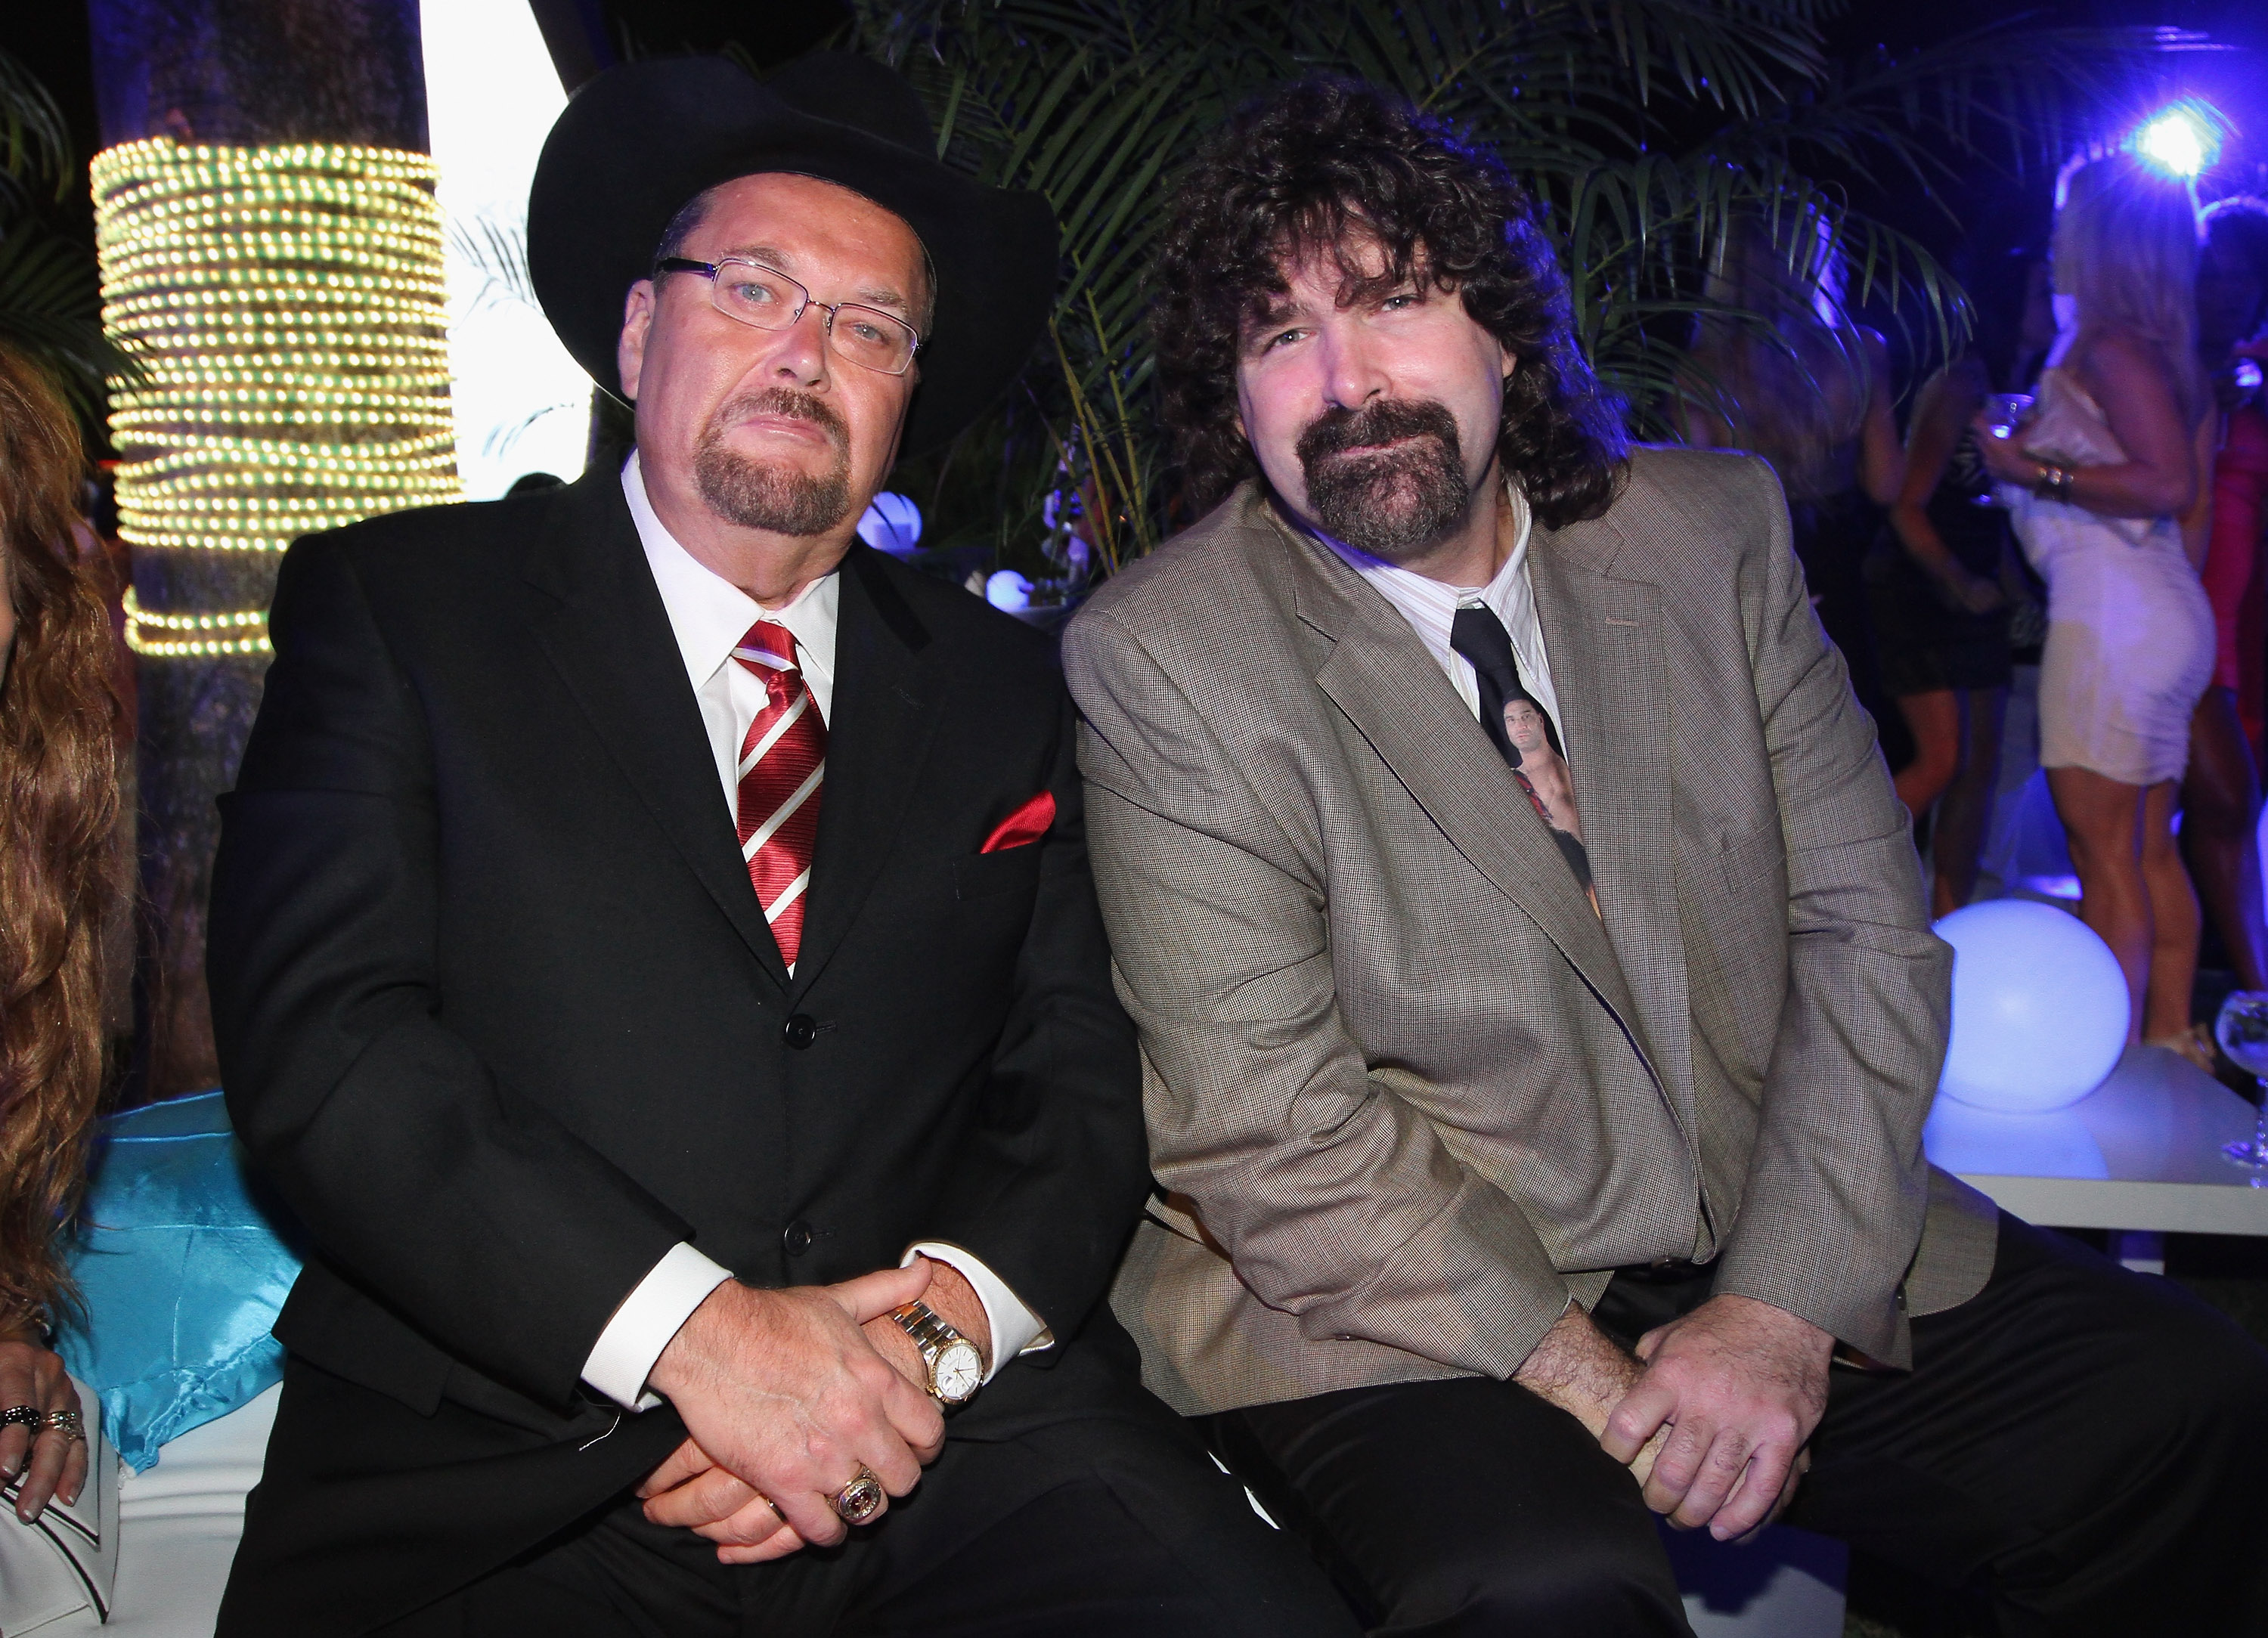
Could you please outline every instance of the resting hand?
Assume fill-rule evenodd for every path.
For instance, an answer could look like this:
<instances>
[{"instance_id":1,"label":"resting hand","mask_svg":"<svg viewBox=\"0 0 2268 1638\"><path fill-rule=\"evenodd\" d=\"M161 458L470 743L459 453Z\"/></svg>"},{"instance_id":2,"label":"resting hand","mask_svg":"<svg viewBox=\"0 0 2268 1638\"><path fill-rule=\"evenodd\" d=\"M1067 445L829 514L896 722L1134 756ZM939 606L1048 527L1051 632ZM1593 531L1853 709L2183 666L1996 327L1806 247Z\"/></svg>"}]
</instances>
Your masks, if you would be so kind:
<instances>
[{"instance_id":1,"label":"resting hand","mask_svg":"<svg viewBox=\"0 0 2268 1638\"><path fill-rule=\"evenodd\" d=\"M1745 1536L1770 1520L1792 1495L1798 1460L1825 1409L1832 1336L1788 1311L1755 1299L1729 1294L1714 1296L1690 1313L1645 1335L1638 1351L1646 1368L1609 1414L1603 1447L1625 1462L1667 1427L1670 1433L1644 1486L1646 1503L1683 1528L1707 1526L1719 1540Z\"/></svg>"},{"instance_id":2,"label":"resting hand","mask_svg":"<svg viewBox=\"0 0 2268 1638\"><path fill-rule=\"evenodd\" d=\"M963 1337L976 1346L987 1370L992 1360L990 1319L976 1292L957 1268L947 1263L917 1257L916 1262L931 1269L931 1283L920 1299ZM865 1321L861 1328L877 1352L925 1395L929 1390L929 1368L906 1329L887 1312Z\"/></svg>"},{"instance_id":3,"label":"resting hand","mask_svg":"<svg viewBox=\"0 0 2268 1638\"><path fill-rule=\"evenodd\" d=\"M1594 1324L1586 1311L1572 1304L1514 1376L1514 1381L1576 1418L1594 1437L1603 1437L1611 1412L1641 1375L1641 1365ZM1629 1453L1614 1452L1616 1459L1629 1466L1642 1485L1646 1481L1661 1443L1660 1437L1641 1443Z\"/></svg>"},{"instance_id":4,"label":"resting hand","mask_svg":"<svg viewBox=\"0 0 2268 1638\"><path fill-rule=\"evenodd\" d=\"M833 1287L762 1290L727 1282L710 1295L658 1360L650 1380L676 1407L688 1429L689 1440L639 1488L656 1523L689 1524L731 1546L770 1547L773 1558L806 1543L831 1546L848 1533L830 1502L864 1465L875 1473L890 1496L908 1495L942 1445L943 1424L935 1403L877 1353L859 1326L922 1295L930 1282L930 1266L919 1261L909 1268L880 1271ZM740 1519L732 1531L709 1528ZM778 1539L783 1524L794 1539Z\"/></svg>"},{"instance_id":5,"label":"resting hand","mask_svg":"<svg viewBox=\"0 0 2268 1638\"><path fill-rule=\"evenodd\" d=\"M718 1559L726 1563L755 1563L787 1555L806 1544L762 1494L713 1462L689 1439L639 1487L637 1494L650 1502L644 1512L652 1522L689 1528L718 1545ZM976 1291L951 1264L926 1263L932 1277L921 1299L977 1346L989 1366L990 1356L989 1318ZM886 1312L865 1321L860 1328L878 1354L925 1394L928 1384L927 1365L903 1327Z\"/></svg>"},{"instance_id":6,"label":"resting hand","mask_svg":"<svg viewBox=\"0 0 2268 1638\"><path fill-rule=\"evenodd\" d=\"M1994 581L1975 574L1955 562L1940 581L1955 608L1970 614L1982 615L1995 612L2007 605L2008 599L2003 588Z\"/></svg>"},{"instance_id":7,"label":"resting hand","mask_svg":"<svg viewBox=\"0 0 2268 1638\"><path fill-rule=\"evenodd\" d=\"M23 1474L14 1510L25 1524L36 1521L51 1498L59 1498L66 1506L77 1501L87 1473L87 1443L53 1428L33 1429L12 1423L0 1429L0 1479L12 1480ZM81 1411L80 1401L60 1359L55 1354L27 1341L11 1338L0 1339L0 1410L27 1405L45 1415L56 1411Z\"/></svg>"},{"instance_id":8,"label":"resting hand","mask_svg":"<svg viewBox=\"0 0 2268 1638\"><path fill-rule=\"evenodd\" d=\"M687 1528L717 1544L718 1560L729 1564L761 1562L789 1555L807 1545L766 1495L712 1461L688 1438L637 1487L646 1517L654 1524Z\"/></svg>"}]
</instances>

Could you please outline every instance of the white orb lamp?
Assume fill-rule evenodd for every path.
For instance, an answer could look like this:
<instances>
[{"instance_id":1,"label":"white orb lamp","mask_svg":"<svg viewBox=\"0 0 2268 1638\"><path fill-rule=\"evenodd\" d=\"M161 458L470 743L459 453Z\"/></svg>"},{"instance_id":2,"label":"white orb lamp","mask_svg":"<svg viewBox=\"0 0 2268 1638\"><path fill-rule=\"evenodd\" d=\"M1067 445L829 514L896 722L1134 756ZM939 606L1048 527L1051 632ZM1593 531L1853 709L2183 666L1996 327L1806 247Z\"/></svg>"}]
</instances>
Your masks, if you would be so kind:
<instances>
[{"instance_id":1,"label":"white orb lamp","mask_svg":"<svg viewBox=\"0 0 2268 1638\"><path fill-rule=\"evenodd\" d=\"M2037 1113L2067 1107L2093 1091L2114 1069L2126 1044L2131 1003L2124 972L2106 944L2074 916L2059 908L2027 900L2003 900L1971 905L1939 921L1934 930L1955 948L1952 1032L1940 1090L1947 1096L1973 1107L2010 1113Z\"/></svg>"},{"instance_id":2,"label":"white orb lamp","mask_svg":"<svg viewBox=\"0 0 2268 1638\"><path fill-rule=\"evenodd\" d=\"M917 549L924 525L918 505L905 495L889 491L877 492L855 528L858 538L873 547L902 559L910 555Z\"/></svg>"},{"instance_id":3,"label":"white orb lamp","mask_svg":"<svg viewBox=\"0 0 2268 1638\"><path fill-rule=\"evenodd\" d=\"M1029 608L1034 588L1029 579L1020 572L1011 569L1002 569L990 574L985 581L984 596L994 607L1013 613L1020 613Z\"/></svg>"}]
</instances>

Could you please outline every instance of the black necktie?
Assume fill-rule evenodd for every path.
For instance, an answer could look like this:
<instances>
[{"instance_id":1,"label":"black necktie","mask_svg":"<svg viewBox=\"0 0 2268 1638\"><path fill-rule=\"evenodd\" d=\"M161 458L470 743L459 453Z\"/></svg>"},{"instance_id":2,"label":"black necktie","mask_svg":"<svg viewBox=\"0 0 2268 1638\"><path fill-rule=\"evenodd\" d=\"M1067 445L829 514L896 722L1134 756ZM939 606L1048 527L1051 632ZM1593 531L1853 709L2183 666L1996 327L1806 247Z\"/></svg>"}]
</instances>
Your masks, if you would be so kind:
<instances>
[{"instance_id":1,"label":"black necktie","mask_svg":"<svg viewBox=\"0 0 2268 1638\"><path fill-rule=\"evenodd\" d=\"M1451 649L1474 666L1479 686L1481 724L1509 766L1517 770L1521 765L1521 753L1510 738L1504 721L1506 705L1522 700L1535 705L1552 749L1565 755L1550 716L1524 686L1508 632L1493 611L1483 605L1458 607L1452 623Z\"/></svg>"},{"instance_id":2,"label":"black necktie","mask_svg":"<svg viewBox=\"0 0 2268 1638\"><path fill-rule=\"evenodd\" d=\"M1474 666L1478 686L1481 725L1528 794L1580 885L1588 892L1593 883L1587 849L1580 838L1554 821L1522 770L1522 753L1510 738L1505 716L1507 705L1525 701L1536 711L1550 749L1564 760L1564 751L1550 715L1525 687L1508 632L1493 611L1484 606L1467 606L1455 610L1451 630L1451 649Z\"/></svg>"}]
</instances>

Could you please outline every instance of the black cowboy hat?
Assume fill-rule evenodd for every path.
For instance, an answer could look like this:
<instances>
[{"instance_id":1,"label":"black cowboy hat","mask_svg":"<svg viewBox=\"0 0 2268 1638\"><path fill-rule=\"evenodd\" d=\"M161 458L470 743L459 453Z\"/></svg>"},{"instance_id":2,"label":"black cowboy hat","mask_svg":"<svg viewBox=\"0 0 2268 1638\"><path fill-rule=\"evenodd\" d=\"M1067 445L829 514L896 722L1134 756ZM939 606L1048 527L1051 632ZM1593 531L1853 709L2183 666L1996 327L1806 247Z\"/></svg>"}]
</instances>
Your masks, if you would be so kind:
<instances>
[{"instance_id":1,"label":"black cowboy hat","mask_svg":"<svg viewBox=\"0 0 2268 1638\"><path fill-rule=\"evenodd\" d=\"M622 396L615 360L628 287L650 275L660 238L679 209L709 187L740 176L775 171L805 174L847 187L904 218L926 248L936 279L934 313L924 331L902 451L916 454L950 439L999 394L1022 364L1046 322L1057 272L1057 232L1050 207L1039 194L983 187L940 163L929 120L910 84L881 62L850 54L818 51L788 63L762 83L721 56L639 61L600 74L575 95L547 138L534 177L528 211L527 253L534 294L569 352L608 391Z\"/></svg>"}]
</instances>

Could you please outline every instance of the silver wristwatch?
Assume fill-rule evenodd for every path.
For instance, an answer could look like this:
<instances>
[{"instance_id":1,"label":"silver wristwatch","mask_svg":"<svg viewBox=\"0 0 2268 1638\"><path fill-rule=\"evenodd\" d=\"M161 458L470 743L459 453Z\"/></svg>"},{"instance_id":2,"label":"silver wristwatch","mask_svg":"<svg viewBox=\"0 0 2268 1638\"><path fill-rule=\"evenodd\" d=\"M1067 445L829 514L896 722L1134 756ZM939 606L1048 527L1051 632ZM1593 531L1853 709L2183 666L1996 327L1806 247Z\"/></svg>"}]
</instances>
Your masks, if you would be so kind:
<instances>
[{"instance_id":1,"label":"silver wristwatch","mask_svg":"<svg viewBox=\"0 0 2268 1638\"><path fill-rule=\"evenodd\" d=\"M928 1392L941 1407L951 1410L967 1403L982 1385L983 1376L983 1360L977 1348L923 1302L917 1299L892 1311L892 1317L913 1341L929 1369Z\"/></svg>"}]
</instances>

